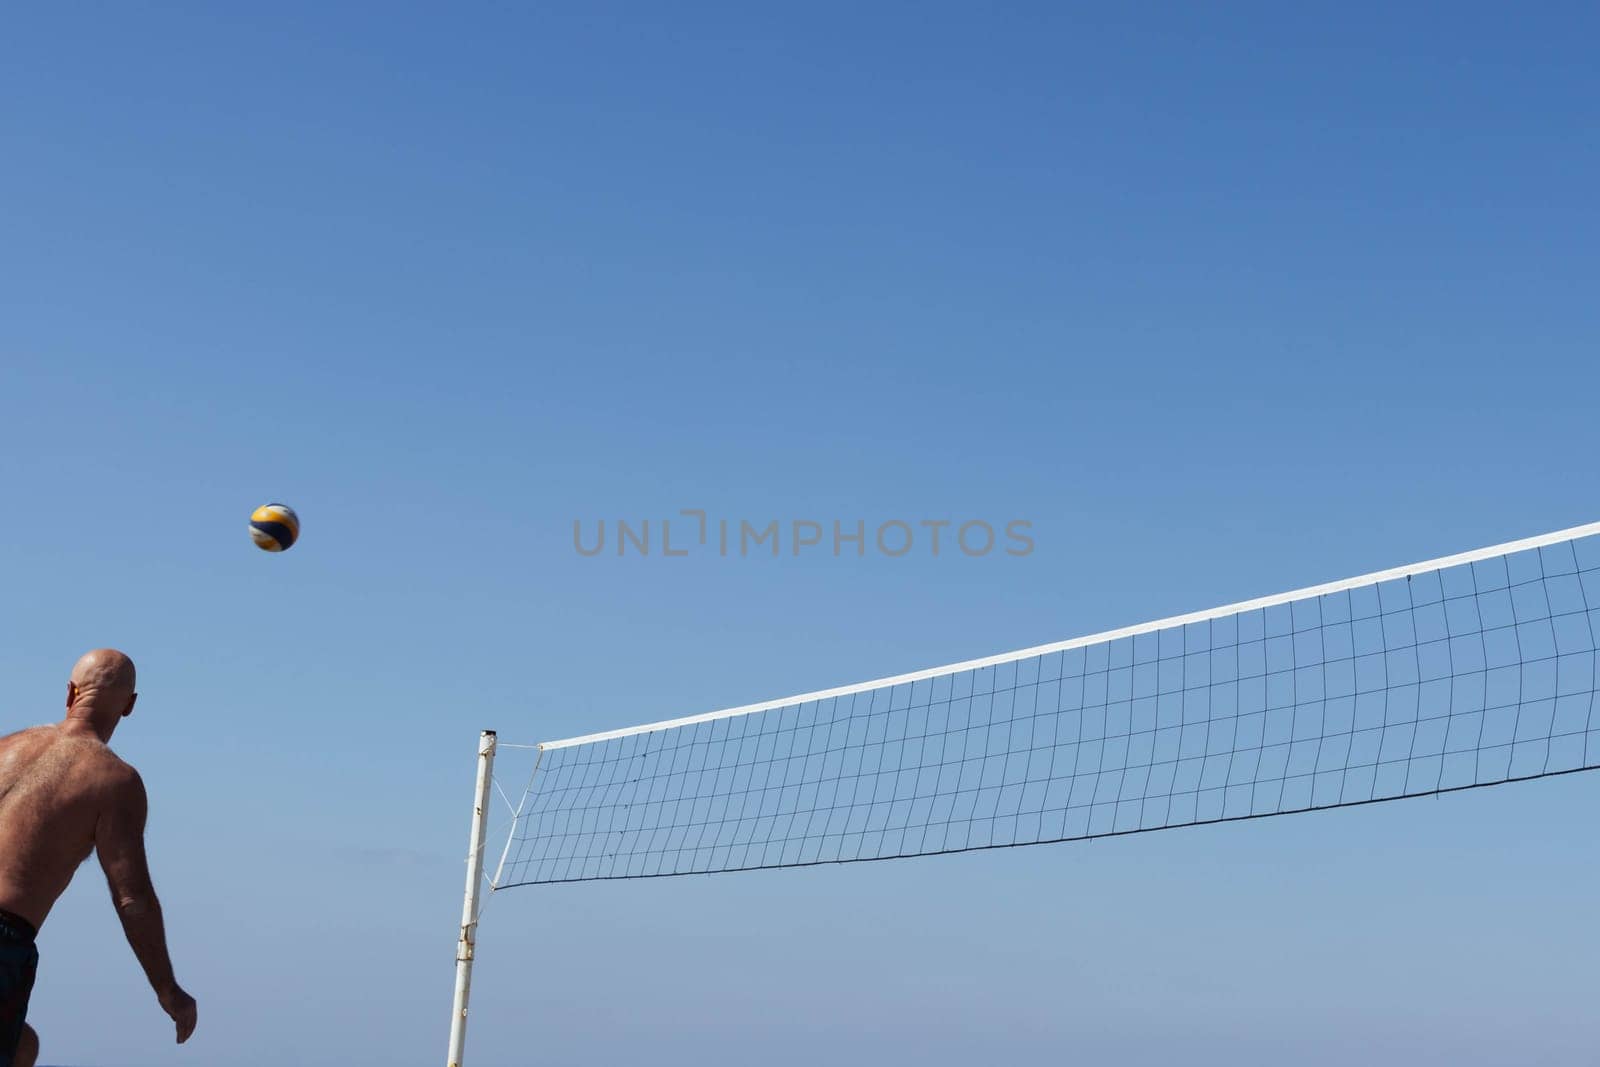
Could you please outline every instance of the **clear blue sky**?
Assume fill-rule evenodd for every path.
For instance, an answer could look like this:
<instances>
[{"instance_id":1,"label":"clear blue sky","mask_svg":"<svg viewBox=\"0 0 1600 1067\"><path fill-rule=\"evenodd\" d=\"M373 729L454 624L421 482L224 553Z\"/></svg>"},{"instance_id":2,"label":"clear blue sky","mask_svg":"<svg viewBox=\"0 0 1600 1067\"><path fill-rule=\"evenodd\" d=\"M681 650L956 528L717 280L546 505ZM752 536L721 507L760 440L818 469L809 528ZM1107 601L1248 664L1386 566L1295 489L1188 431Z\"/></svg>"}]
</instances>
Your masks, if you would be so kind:
<instances>
[{"instance_id":1,"label":"clear blue sky","mask_svg":"<svg viewBox=\"0 0 1600 1067\"><path fill-rule=\"evenodd\" d=\"M140 662L143 699L116 746L143 769L152 793L151 850L180 975L202 1005L193 1046L175 1050L90 867L50 918L33 1012L49 1062L84 1064L396 1064L442 1060L476 730L530 742L859 680L1144 620L1599 518L1600 85L1593 6L1142 5L1129 12L1045 5L478 7L33 4L9 12L0 59L0 715L8 728L57 716L71 660L93 644L124 646ZM1598 775L1443 798L1080 845L805 871L506 891L485 914L469 1064L990 1063L1569 1063L1594 1049ZM1031 520L1038 548L1026 558L584 559L572 550L572 520L661 517L692 506L739 518ZM264 556L244 535L250 508L276 498L300 509L306 533L289 556Z\"/></svg>"}]
</instances>

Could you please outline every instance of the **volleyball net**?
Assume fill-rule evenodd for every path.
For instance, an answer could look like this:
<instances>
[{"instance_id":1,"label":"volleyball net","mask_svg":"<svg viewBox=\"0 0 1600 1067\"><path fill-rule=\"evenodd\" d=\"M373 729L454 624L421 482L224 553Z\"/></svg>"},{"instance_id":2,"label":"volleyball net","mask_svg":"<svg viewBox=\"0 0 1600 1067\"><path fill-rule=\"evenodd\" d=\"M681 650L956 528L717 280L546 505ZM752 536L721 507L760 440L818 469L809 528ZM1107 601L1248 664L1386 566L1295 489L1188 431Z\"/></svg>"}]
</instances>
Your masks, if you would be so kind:
<instances>
[{"instance_id":1,"label":"volleyball net","mask_svg":"<svg viewBox=\"0 0 1600 1067\"><path fill-rule=\"evenodd\" d=\"M1494 547L1123 629L880 680L542 745L491 882L494 889L541 883L664 876L874 860L1099 837L1353 805L1600 767L1600 722L1595 715L1600 596L1600 522Z\"/></svg>"}]
</instances>

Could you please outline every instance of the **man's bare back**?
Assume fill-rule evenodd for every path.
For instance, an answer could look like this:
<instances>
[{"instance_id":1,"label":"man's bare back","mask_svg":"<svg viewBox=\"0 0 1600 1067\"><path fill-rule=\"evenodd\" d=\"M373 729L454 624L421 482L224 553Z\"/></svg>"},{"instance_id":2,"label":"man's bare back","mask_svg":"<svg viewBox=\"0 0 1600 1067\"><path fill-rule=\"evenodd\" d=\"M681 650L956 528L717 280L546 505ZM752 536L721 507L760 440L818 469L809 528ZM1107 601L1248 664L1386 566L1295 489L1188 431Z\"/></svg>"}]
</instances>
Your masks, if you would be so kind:
<instances>
[{"instance_id":1,"label":"man's bare back","mask_svg":"<svg viewBox=\"0 0 1600 1067\"><path fill-rule=\"evenodd\" d=\"M0 738L0 1067L32 1067L37 1053L37 1036L23 1023L37 959L32 939L88 854L97 852L126 935L162 1005L176 1024L178 1042L186 1041L195 1026L195 1002L175 981L167 950L161 909L149 874L144 845L147 798L141 777L106 745L119 720L132 712L135 698L133 662L114 650L95 650L79 660L68 688L67 717L59 724L31 728Z\"/></svg>"},{"instance_id":2,"label":"man's bare back","mask_svg":"<svg viewBox=\"0 0 1600 1067\"><path fill-rule=\"evenodd\" d=\"M56 724L32 728L0 739L0 907L28 919L37 930L95 844L102 817L111 829L120 812L143 800L143 788L136 772L96 737L63 733Z\"/></svg>"}]
</instances>

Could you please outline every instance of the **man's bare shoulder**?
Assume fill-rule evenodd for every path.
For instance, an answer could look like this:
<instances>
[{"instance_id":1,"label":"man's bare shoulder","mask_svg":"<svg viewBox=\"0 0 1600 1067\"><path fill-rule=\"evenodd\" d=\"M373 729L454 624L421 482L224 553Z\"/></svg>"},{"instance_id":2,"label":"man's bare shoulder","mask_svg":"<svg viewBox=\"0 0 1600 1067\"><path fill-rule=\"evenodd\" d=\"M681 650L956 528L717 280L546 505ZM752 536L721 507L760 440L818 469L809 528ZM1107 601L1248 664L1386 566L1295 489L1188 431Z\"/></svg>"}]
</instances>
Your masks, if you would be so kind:
<instances>
[{"instance_id":1,"label":"man's bare shoulder","mask_svg":"<svg viewBox=\"0 0 1600 1067\"><path fill-rule=\"evenodd\" d=\"M52 724L47 724L29 727L0 736L0 748L32 740L45 740L47 736L56 732L56 726Z\"/></svg>"},{"instance_id":2,"label":"man's bare shoulder","mask_svg":"<svg viewBox=\"0 0 1600 1067\"><path fill-rule=\"evenodd\" d=\"M59 733L55 725L42 725L26 728L0 737L0 769L25 767L36 761L39 756L54 749Z\"/></svg>"},{"instance_id":3,"label":"man's bare shoulder","mask_svg":"<svg viewBox=\"0 0 1600 1067\"><path fill-rule=\"evenodd\" d=\"M70 751L74 774L79 786L97 798L99 804L116 808L140 808L146 801L146 792L142 779L137 770L97 738L78 736L62 737L57 748Z\"/></svg>"},{"instance_id":4,"label":"man's bare shoulder","mask_svg":"<svg viewBox=\"0 0 1600 1067\"><path fill-rule=\"evenodd\" d=\"M143 796L144 788L142 779L136 768L118 755L108 746L95 739L90 739L89 743L95 746L89 753L89 758L93 761L95 775L104 789L123 795L135 794Z\"/></svg>"}]
</instances>

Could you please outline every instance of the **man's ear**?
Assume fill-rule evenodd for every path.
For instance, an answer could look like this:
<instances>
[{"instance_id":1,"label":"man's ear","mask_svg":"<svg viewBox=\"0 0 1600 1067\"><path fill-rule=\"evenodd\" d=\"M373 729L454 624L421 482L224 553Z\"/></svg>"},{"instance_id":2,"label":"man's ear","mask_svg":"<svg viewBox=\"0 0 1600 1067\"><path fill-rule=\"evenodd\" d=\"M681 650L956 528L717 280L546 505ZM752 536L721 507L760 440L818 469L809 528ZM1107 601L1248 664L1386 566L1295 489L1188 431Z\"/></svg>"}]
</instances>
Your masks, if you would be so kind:
<instances>
[{"instance_id":1,"label":"man's ear","mask_svg":"<svg viewBox=\"0 0 1600 1067\"><path fill-rule=\"evenodd\" d=\"M78 689L74 682L69 681L67 687L66 709L71 710L78 696Z\"/></svg>"},{"instance_id":2,"label":"man's ear","mask_svg":"<svg viewBox=\"0 0 1600 1067\"><path fill-rule=\"evenodd\" d=\"M128 702L122 714L124 718L131 715L138 697L138 693L134 693L130 697Z\"/></svg>"}]
</instances>

